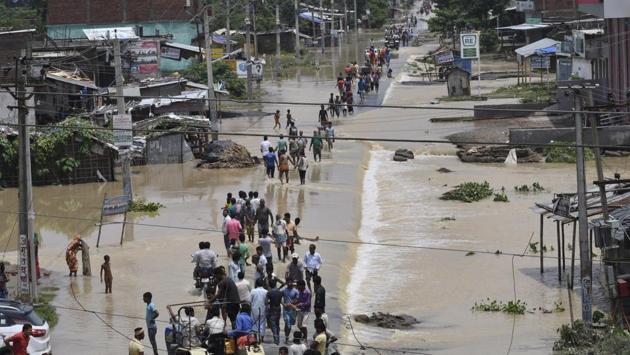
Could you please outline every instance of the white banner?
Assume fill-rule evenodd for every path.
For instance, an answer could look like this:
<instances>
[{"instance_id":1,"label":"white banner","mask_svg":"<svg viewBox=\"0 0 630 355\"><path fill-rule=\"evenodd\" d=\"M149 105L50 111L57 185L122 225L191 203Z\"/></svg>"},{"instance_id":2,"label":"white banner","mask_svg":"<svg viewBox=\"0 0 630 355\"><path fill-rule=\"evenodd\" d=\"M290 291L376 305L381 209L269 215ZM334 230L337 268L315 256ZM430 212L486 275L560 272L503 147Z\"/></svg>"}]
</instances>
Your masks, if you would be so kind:
<instances>
[{"instance_id":1,"label":"white banner","mask_svg":"<svg viewBox=\"0 0 630 355\"><path fill-rule=\"evenodd\" d=\"M132 122L132 118L130 114L119 114L113 116L113 127L114 129L113 134L114 144L119 148L131 146L133 141Z\"/></svg>"}]
</instances>

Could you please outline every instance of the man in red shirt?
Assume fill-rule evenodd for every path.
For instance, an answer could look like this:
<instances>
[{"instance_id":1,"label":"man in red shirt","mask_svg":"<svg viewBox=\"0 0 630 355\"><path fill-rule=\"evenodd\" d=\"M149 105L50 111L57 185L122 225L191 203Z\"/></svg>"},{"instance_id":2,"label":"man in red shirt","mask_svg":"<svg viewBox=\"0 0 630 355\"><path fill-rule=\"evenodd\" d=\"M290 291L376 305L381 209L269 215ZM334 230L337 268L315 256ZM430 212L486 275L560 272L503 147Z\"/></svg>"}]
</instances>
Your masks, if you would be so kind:
<instances>
[{"instance_id":1,"label":"man in red shirt","mask_svg":"<svg viewBox=\"0 0 630 355\"><path fill-rule=\"evenodd\" d=\"M32 326L28 323L23 325L22 331L8 338L4 338L4 343L8 346L12 343L11 347L14 355L28 355L27 350L32 330Z\"/></svg>"}]
</instances>

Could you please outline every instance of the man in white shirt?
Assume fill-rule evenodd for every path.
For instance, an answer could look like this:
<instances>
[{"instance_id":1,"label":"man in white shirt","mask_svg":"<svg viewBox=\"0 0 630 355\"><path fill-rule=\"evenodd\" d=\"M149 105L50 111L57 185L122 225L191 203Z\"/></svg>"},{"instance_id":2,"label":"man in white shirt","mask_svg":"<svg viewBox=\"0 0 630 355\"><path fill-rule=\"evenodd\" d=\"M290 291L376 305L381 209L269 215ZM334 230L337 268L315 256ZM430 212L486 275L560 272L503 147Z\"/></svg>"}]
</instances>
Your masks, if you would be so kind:
<instances>
[{"instance_id":1,"label":"man in white shirt","mask_svg":"<svg viewBox=\"0 0 630 355\"><path fill-rule=\"evenodd\" d=\"M263 140L260 145L260 150L263 156L268 153L269 153L269 148L273 146L272 145L267 136L265 136L264 135Z\"/></svg>"},{"instance_id":2,"label":"man in white shirt","mask_svg":"<svg viewBox=\"0 0 630 355\"><path fill-rule=\"evenodd\" d=\"M251 296L250 300L251 304L251 312L252 318L254 322L254 330L256 330L260 336L260 341L263 342L266 329L266 316L267 300L266 296L268 291L263 287L263 279L261 278L255 281L255 289L251 291Z\"/></svg>"},{"instance_id":3,"label":"man in white shirt","mask_svg":"<svg viewBox=\"0 0 630 355\"><path fill-rule=\"evenodd\" d=\"M323 262L323 261L319 253L316 252L316 248L315 244L310 244L309 251L305 254L304 261L306 268L305 272L306 278L306 282L310 291L311 288L311 278L318 274L320 268Z\"/></svg>"},{"instance_id":4,"label":"man in white shirt","mask_svg":"<svg viewBox=\"0 0 630 355\"><path fill-rule=\"evenodd\" d=\"M244 278L245 274L241 270L238 274L238 280L236 283L237 288L239 296L241 302L248 302L250 301L250 297L251 287L250 282Z\"/></svg>"},{"instance_id":5,"label":"man in white shirt","mask_svg":"<svg viewBox=\"0 0 630 355\"><path fill-rule=\"evenodd\" d=\"M224 242L226 250L229 252L230 248L229 235L227 226L229 221L231 220L231 217L229 216L228 209L224 207L223 212L223 218L222 230L224 237Z\"/></svg>"},{"instance_id":6,"label":"man in white shirt","mask_svg":"<svg viewBox=\"0 0 630 355\"><path fill-rule=\"evenodd\" d=\"M208 338L207 343L209 346L209 350L218 349L223 349L224 345L224 337L223 333L225 329L225 322L220 316L220 307L216 306L210 305L211 309L209 315L210 318L206 321L206 327L208 331ZM217 350L216 353L220 353Z\"/></svg>"},{"instance_id":7,"label":"man in white shirt","mask_svg":"<svg viewBox=\"0 0 630 355\"><path fill-rule=\"evenodd\" d=\"M263 247L259 245L259 246L256 247L256 255L258 259L256 266L255 280L264 278L266 270L267 263L267 259L263 253Z\"/></svg>"}]
</instances>

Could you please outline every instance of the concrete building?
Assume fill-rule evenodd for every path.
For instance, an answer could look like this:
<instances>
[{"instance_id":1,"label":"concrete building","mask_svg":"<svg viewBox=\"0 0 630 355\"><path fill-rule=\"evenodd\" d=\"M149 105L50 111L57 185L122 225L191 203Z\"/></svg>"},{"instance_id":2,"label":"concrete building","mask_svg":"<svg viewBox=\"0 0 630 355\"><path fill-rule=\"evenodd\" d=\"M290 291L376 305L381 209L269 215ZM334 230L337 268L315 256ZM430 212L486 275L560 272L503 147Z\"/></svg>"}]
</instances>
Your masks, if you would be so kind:
<instances>
[{"instance_id":1,"label":"concrete building","mask_svg":"<svg viewBox=\"0 0 630 355\"><path fill-rule=\"evenodd\" d=\"M604 56L608 57L607 76L603 89L608 91L607 95L617 103L624 103L628 100L627 95L630 89L630 1L624 0L576 0L579 10L605 19L604 26L605 35L602 39L601 48Z\"/></svg>"},{"instance_id":2,"label":"concrete building","mask_svg":"<svg viewBox=\"0 0 630 355\"><path fill-rule=\"evenodd\" d=\"M190 44L192 38L197 35L196 23L190 21L196 13L196 1L183 0L48 0L47 33L52 39L58 40L76 38L84 38L83 29L118 27L122 25L141 28L144 35L172 35L172 41L177 43ZM181 70L189 65L189 61L183 59L179 61L162 61L161 70Z\"/></svg>"}]
</instances>

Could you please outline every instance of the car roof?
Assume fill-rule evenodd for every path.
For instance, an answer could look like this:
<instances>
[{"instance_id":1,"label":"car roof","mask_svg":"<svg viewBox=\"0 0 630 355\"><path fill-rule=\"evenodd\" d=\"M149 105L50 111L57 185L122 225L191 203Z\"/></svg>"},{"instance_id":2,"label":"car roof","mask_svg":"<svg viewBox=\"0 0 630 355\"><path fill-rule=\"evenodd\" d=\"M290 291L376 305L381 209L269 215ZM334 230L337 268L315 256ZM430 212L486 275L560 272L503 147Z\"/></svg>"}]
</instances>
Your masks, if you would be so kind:
<instances>
[{"instance_id":1,"label":"car roof","mask_svg":"<svg viewBox=\"0 0 630 355\"><path fill-rule=\"evenodd\" d=\"M0 311L2 311L6 313L28 313L32 311L33 307L29 305L20 302L8 300L0 300Z\"/></svg>"}]
</instances>

